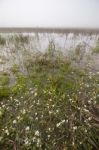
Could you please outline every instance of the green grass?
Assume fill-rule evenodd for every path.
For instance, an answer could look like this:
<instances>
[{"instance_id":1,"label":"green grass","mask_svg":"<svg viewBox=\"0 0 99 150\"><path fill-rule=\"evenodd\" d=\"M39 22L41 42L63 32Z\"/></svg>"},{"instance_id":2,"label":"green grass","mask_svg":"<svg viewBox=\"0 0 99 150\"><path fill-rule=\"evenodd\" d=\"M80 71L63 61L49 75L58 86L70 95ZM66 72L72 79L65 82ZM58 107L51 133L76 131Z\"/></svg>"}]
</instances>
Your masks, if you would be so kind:
<instances>
[{"instance_id":1,"label":"green grass","mask_svg":"<svg viewBox=\"0 0 99 150\"><path fill-rule=\"evenodd\" d=\"M87 72L88 70L77 69L72 67L70 61L65 58L62 54L60 57L55 55L53 58L49 53L43 55L39 57L34 61L28 60L27 63L28 63L26 67L28 71L26 75L25 75L20 72L15 73L18 67L14 66L13 73L16 77L15 84L12 86L8 86L8 80L5 75L2 79L0 90L0 149L5 150L10 150L14 149L23 150L46 150L44 149L50 150L55 149L59 150L63 149L68 150L91 150L95 149L98 150L99 146L99 128L94 126L99 124L93 119L97 118L96 107L99 103L99 87L98 89L99 81L98 73Z\"/></svg>"},{"instance_id":2,"label":"green grass","mask_svg":"<svg viewBox=\"0 0 99 150\"><path fill-rule=\"evenodd\" d=\"M9 76L10 75L4 74L2 75L0 75L0 86L8 85L9 83L9 79L10 81Z\"/></svg>"},{"instance_id":3,"label":"green grass","mask_svg":"<svg viewBox=\"0 0 99 150\"><path fill-rule=\"evenodd\" d=\"M4 38L0 35L0 46L4 46L6 43L6 39Z\"/></svg>"},{"instance_id":4,"label":"green grass","mask_svg":"<svg viewBox=\"0 0 99 150\"><path fill-rule=\"evenodd\" d=\"M11 70L12 73L15 74L19 72L19 66L17 64L13 64L13 65L10 70Z\"/></svg>"},{"instance_id":5,"label":"green grass","mask_svg":"<svg viewBox=\"0 0 99 150\"><path fill-rule=\"evenodd\" d=\"M98 54L99 54L99 46L96 46L93 50L92 52Z\"/></svg>"},{"instance_id":6,"label":"green grass","mask_svg":"<svg viewBox=\"0 0 99 150\"><path fill-rule=\"evenodd\" d=\"M24 54L23 64L25 71L24 75L21 70L21 65L13 64L10 70L10 74L6 72L0 75L0 150L11 150L15 149L20 150L57 150L98 150L99 148L99 109L99 72L89 71L91 69L85 67L79 68L80 61L83 59L84 55L81 51L81 45L78 45L73 53L70 54L70 57L66 57L60 52L55 50L55 45L53 41L49 42L48 50L44 54L42 53L33 55L28 53ZM15 43L19 46L23 46L19 48L21 49L24 45L22 44L28 44L28 37L20 36L15 36ZM77 62L79 67L74 67L73 62ZM14 79L13 81L12 76Z\"/></svg>"}]
</instances>

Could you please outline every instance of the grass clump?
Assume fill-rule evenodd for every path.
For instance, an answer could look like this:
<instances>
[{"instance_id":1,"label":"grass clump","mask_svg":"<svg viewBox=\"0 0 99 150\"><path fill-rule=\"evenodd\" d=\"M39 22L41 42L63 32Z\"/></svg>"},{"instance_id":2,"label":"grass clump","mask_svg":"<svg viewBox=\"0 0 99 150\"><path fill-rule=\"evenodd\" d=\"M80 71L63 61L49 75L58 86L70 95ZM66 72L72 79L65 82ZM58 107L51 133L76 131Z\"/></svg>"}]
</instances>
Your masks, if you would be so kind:
<instances>
[{"instance_id":1,"label":"grass clump","mask_svg":"<svg viewBox=\"0 0 99 150\"><path fill-rule=\"evenodd\" d=\"M97 46L92 49L92 53L99 54L99 40L97 40L96 45Z\"/></svg>"},{"instance_id":2,"label":"grass clump","mask_svg":"<svg viewBox=\"0 0 99 150\"><path fill-rule=\"evenodd\" d=\"M0 45L3 46L6 44L6 39L4 38L0 35Z\"/></svg>"},{"instance_id":3,"label":"grass clump","mask_svg":"<svg viewBox=\"0 0 99 150\"><path fill-rule=\"evenodd\" d=\"M3 98L11 96L10 95L10 91L9 87L0 87L0 98Z\"/></svg>"},{"instance_id":4,"label":"grass clump","mask_svg":"<svg viewBox=\"0 0 99 150\"><path fill-rule=\"evenodd\" d=\"M96 46L93 50L92 52L98 54L99 54L99 46Z\"/></svg>"},{"instance_id":5,"label":"grass clump","mask_svg":"<svg viewBox=\"0 0 99 150\"><path fill-rule=\"evenodd\" d=\"M15 42L18 44L28 44L29 40L29 37L24 35L16 35L15 38Z\"/></svg>"},{"instance_id":6,"label":"grass clump","mask_svg":"<svg viewBox=\"0 0 99 150\"><path fill-rule=\"evenodd\" d=\"M19 71L19 66L17 64L13 64L13 66L11 68L11 72L15 74L17 74Z\"/></svg>"},{"instance_id":7,"label":"grass clump","mask_svg":"<svg viewBox=\"0 0 99 150\"><path fill-rule=\"evenodd\" d=\"M9 84L9 80L10 80L8 75L1 75L0 78L0 86L5 86Z\"/></svg>"}]
</instances>

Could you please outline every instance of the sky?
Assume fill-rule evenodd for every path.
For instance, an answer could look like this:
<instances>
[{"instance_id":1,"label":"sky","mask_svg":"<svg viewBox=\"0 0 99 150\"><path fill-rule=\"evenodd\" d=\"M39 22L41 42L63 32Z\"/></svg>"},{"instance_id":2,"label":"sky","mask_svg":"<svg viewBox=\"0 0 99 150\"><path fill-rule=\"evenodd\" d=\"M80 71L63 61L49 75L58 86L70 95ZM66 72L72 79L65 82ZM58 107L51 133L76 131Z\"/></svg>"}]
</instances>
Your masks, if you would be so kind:
<instances>
[{"instance_id":1,"label":"sky","mask_svg":"<svg viewBox=\"0 0 99 150\"><path fill-rule=\"evenodd\" d=\"M0 0L0 27L72 27L76 28L78 27L95 28L99 28L99 0Z\"/></svg>"}]
</instances>

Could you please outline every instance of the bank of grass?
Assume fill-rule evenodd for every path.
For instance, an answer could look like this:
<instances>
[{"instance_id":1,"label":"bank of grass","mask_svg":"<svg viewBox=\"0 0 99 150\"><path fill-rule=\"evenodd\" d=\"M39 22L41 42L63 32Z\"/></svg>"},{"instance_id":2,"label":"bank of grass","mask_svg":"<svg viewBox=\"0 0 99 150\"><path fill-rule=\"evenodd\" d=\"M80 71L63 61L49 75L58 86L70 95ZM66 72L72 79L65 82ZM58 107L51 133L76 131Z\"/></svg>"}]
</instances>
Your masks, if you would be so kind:
<instances>
[{"instance_id":1,"label":"bank of grass","mask_svg":"<svg viewBox=\"0 0 99 150\"><path fill-rule=\"evenodd\" d=\"M16 77L15 84L9 87L8 78L2 76L2 83L0 86L0 149L3 150L46 150L99 150L99 112L98 108L99 104L99 72L90 72L86 69L75 68L71 66L71 62L64 56L60 56L55 57L53 52L49 50L49 52L39 57L32 61L32 60L25 62L27 71L26 76L19 71L13 73Z\"/></svg>"}]
</instances>

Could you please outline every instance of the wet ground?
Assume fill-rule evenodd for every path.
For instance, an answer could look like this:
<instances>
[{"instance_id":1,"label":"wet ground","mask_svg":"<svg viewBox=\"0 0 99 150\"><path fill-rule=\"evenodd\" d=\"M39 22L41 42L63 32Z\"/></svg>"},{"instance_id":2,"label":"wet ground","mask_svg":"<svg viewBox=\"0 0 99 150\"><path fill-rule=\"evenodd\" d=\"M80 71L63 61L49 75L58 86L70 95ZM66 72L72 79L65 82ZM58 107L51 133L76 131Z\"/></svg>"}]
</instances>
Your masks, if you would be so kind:
<instances>
[{"instance_id":1,"label":"wet ground","mask_svg":"<svg viewBox=\"0 0 99 150\"><path fill-rule=\"evenodd\" d=\"M2 33L0 33L0 36L4 38L6 42L5 41L5 45L0 45L0 71L7 70L14 64L20 65L23 69L24 67L24 59L28 58L30 56L35 54L36 53L43 53L47 51L49 46L50 42L53 42L55 50L57 51L61 51L63 54L67 56L71 54L74 55L74 52L78 45L80 46L80 49L84 59L83 58L82 64L85 64L87 60L93 69L94 68L95 70L99 70L99 53L94 54L92 53L92 49L96 47L97 43L98 40L99 42L99 37L98 30L94 29L95 30L79 29L71 29L73 30L67 29L51 29L43 28L45 29L39 28L41 29L26 28L28 29L22 28L10 28L3 29L5 28L0 28L0 31L2 31ZM17 41L14 39L21 37L19 36L27 37L28 39L28 43ZM23 33L18 33L21 32Z\"/></svg>"}]
</instances>

